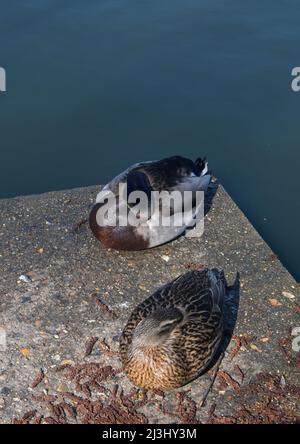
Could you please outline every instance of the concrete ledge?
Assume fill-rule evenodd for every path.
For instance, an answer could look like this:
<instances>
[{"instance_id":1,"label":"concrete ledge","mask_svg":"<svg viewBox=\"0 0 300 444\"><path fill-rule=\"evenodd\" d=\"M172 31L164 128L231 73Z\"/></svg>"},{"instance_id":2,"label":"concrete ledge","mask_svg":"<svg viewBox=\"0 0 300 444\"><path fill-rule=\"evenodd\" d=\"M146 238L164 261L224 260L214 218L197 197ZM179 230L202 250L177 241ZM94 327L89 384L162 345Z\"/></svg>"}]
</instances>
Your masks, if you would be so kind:
<instances>
[{"instance_id":1,"label":"concrete ledge","mask_svg":"<svg viewBox=\"0 0 300 444\"><path fill-rule=\"evenodd\" d=\"M291 329L300 325L299 287L220 185L213 202L212 207L205 219L205 233L201 239L182 237L167 245L143 252L121 252L105 250L93 237L85 224L75 233L71 228L87 215L98 188L93 187L4 200L0 200L0 327L6 332L7 348L0 351L0 422L10 422L32 410L36 411L21 421L102 422L145 422L165 423L198 422L296 422L299 415L300 373L299 357L292 347ZM229 346L218 377L204 407L200 409L200 402L210 379L209 373L183 388L169 393L147 394L134 390L123 374L108 369L104 377L102 367L110 365L115 369L121 368L118 359L112 352L117 350L119 335L132 309L157 287L191 268L223 267L230 283L238 270L241 275L241 300L235 335ZM104 413L88 416L80 399L70 400L70 392L83 398L98 399ZM58 413L53 406L68 401L78 417ZM102 392L87 386L92 377L101 381ZM35 381L36 387L30 387L42 367L44 374ZM91 337L99 337L91 352L91 342L87 343ZM95 362L98 366L82 366L76 370L75 366ZM61 363L68 368L64 371L55 371ZM29 276L28 282L19 279L21 275ZM86 346L90 347L89 356L85 356ZM128 392L133 406L128 407ZM38 402L37 394L46 396ZM101 341L105 338L110 351Z\"/></svg>"}]
</instances>

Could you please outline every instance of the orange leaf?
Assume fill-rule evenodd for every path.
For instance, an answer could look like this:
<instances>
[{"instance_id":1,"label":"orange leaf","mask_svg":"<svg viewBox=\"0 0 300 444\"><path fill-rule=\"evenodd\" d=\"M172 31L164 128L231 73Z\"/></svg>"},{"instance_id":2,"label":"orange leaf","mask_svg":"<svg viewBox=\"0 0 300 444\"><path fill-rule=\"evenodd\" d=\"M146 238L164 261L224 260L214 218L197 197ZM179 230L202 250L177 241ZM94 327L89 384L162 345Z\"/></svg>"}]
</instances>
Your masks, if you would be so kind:
<instances>
[{"instance_id":1,"label":"orange leaf","mask_svg":"<svg viewBox=\"0 0 300 444\"><path fill-rule=\"evenodd\" d=\"M28 357L29 353L30 353L30 349L28 348L22 348L21 347L20 352L24 357Z\"/></svg>"},{"instance_id":2,"label":"orange leaf","mask_svg":"<svg viewBox=\"0 0 300 444\"><path fill-rule=\"evenodd\" d=\"M271 305L276 306L280 306L283 304L281 303L276 299L269 299L269 303L270 301Z\"/></svg>"}]
</instances>

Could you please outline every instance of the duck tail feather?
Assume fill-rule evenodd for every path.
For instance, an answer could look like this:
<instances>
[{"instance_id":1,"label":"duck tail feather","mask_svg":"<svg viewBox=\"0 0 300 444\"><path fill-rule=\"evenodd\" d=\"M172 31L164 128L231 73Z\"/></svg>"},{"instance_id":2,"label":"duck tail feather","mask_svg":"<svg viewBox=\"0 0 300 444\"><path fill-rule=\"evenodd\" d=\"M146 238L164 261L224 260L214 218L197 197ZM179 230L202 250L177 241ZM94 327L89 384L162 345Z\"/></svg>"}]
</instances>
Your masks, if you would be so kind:
<instances>
[{"instance_id":1,"label":"duck tail feather","mask_svg":"<svg viewBox=\"0 0 300 444\"><path fill-rule=\"evenodd\" d=\"M241 274L237 273L233 285L227 287L224 304L224 329L232 334L237 320L238 311L240 298L240 275Z\"/></svg>"},{"instance_id":2,"label":"duck tail feather","mask_svg":"<svg viewBox=\"0 0 300 444\"><path fill-rule=\"evenodd\" d=\"M206 157L200 158L202 157L200 157L196 159L195 162L194 161L196 167L202 172L204 169L207 163L206 161Z\"/></svg>"},{"instance_id":3,"label":"duck tail feather","mask_svg":"<svg viewBox=\"0 0 300 444\"><path fill-rule=\"evenodd\" d=\"M198 190L203 191L207 191L208 188L211 182L211 175L206 174L206 175L201 176L199 179Z\"/></svg>"},{"instance_id":4,"label":"duck tail feather","mask_svg":"<svg viewBox=\"0 0 300 444\"><path fill-rule=\"evenodd\" d=\"M200 157L196 159L194 163L196 167L199 171L200 172L200 176L203 176L207 174L211 174L211 171L208 170L208 163L206 159L206 157L200 158Z\"/></svg>"},{"instance_id":5,"label":"duck tail feather","mask_svg":"<svg viewBox=\"0 0 300 444\"><path fill-rule=\"evenodd\" d=\"M238 272L237 271L235 279L232 285L228 286L227 284L227 288L230 290L237 291L240 289L240 273Z\"/></svg>"}]
</instances>

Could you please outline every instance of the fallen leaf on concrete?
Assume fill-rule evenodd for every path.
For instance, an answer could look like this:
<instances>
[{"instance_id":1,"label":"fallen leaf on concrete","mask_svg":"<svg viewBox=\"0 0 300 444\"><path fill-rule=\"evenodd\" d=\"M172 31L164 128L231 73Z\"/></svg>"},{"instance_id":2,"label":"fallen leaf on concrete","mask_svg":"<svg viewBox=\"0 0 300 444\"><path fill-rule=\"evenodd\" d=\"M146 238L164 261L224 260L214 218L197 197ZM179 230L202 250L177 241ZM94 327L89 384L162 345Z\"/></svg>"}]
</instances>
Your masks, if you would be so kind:
<instances>
[{"instance_id":1,"label":"fallen leaf on concrete","mask_svg":"<svg viewBox=\"0 0 300 444\"><path fill-rule=\"evenodd\" d=\"M54 402L57 398L57 396L55 395L47 395L40 393L41 394L32 395L32 400L38 402Z\"/></svg>"},{"instance_id":2,"label":"fallen leaf on concrete","mask_svg":"<svg viewBox=\"0 0 300 444\"><path fill-rule=\"evenodd\" d=\"M269 338L267 337L263 337L259 339L261 340L260 341L264 343L268 342L269 340Z\"/></svg>"},{"instance_id":3,"label":"fallen leaf on concrete","mask_svg":"<svg viewBox=\"0 0 300 444\"><path fill-rule=\"evenodd\" d=\"M29 353L30 353L30 349L28 348L22 348L21 347L20 352L24 357L28 357Z\"/></svg>"},{"instance_id":4,"label":"fallen leaf on concrete","mask_svg":"<svg viewBox=\"0 0 300 444\"><path fill-rule=\"evenodd\" d=\"M31 385L31 388L35 388L36 387L41 383L44 378L45 375L43 369L40 369L39 373L37 375Z\"/></svg>"},{"instance_id":5,"label":"fallen leaf on concrete","mask_svg":"<svg viewBox=\"0 0 300 444\"><path fill-rule=\"evenodd\" d=\"M269 299L270 304L273 306L280 306L283 304L281 303L276 299Z\"/></svg>"},{"instance_id":6,"label":"fallen leaf on concrete","mask_svg":"<svg viewBox=\"0 0 300 444\"><path fill-rule=\"evenodd\" d=\"M67 366L71 365L75 365L75 362L72 360L69 359L65 359L61 361L60 365Z\"/></svg>"},{"instance_id":7,"label":"fallen leaf on concrete","mask_svg":"<svg viewBox=\"0 0 300 444\"><path fill-rule=\"evenodd\" d=\"M250 384L243 385L235 391L235 403L231 409L231 416L218 415L216 412L216 403L209 409L208 423L215 423L219 424L228 423L251 424L295 424L299 422L298 411L297 407L300 393L299 388L291 385L285 380L283 385L281 377L264 373L260 373L253 378Z\"/></svg>"},{"instance_id":8,"label":"fallen leaf on concrete","mask_svg":"<svg viewBox=\"0 0 300 444\"><path fill-rule=\"evenodd\" d=\"M232 387L233 389L237 389L241 386L240 385L229 373L224 371L220 371L218 374L218 378L224 380L227 385Z\"/></svg>"},{"instance_id":9,"label":"fallen leaf on concrete","mask_svg":"<svg viewBox=\"0 0 300 444\"><path fill-rule=\"evenodd\" d=\"M16 424L29 424L30 422L35 416L37 412L37 410L32 410L27 412L21 417L23 418L17 419L19 418L14 418L13 422L11 423Z\"/></svg>"},{"instance_id":10,"label":"fallen leaf on concrete","mask_svg":"<svg viewBox=\"0 0 300 444\"><path fill-rule=\"evenodd\" d=\"M91 337L86 343L85 348L86 346L85 353L85 357L90 356L92 352L95 344L98 340L98 337Z\"/></svg>"},{"instance_id":11,"label":"fallen leaf on concrete","mask_svg":"<svg viewBox=\"0 0 300 444\"><path fill-rule=\"evenodd\" d=\"M232 349L229 356L231 361L232 361L235 356L239 351L242 345L242 341L241 338L237 336L233 336L232 340L233 339L236 343L236 346Z\"/></svg>"},{"instance_id":12,"label":"fallen leaf on concrete","mask_svg":"<svg viewBox=\"0 0 300 444\"><path fill-rule=\"evenodd\" d=\"M111 319L116 319L118 316L110 306L100 299L97 293L93 293L92 296L92 297L94 300L96 305L105 315Z\"/></svg>"},{"instance_id":13,"label":"fallen leaf on concrete","mask_svg":"<svg viewBox=\"0 0 300 444\"><path fill-rule=\"evenodd\" d=\"M300 305L296 304L294 304L293 306L293 310L297 313L300 313Z\"/></svg>"},{"instance_id":14,"label":"fallen leaf on concrete","mask_svg":"<svg viewBox=\"0 0 300 444\"><path fill-rule=\"evenodd\" d=\"M104 339L100 341L99 346L101 352L107 356L114 357L119 356L119 353L115 351L112 351L110 347L107 343L105 339Z\"/></svg>"},{"instance_id":15,"label":"fallen leaf on concrete","mask_svg":"<svg viewBox=\"0 0 300 444\"><path fill-rule=\"evenodd\" d=\"M289 299L294 299L295 297L292 293L285 291L283 291L282 294L283 296Z\"/></svg>"},{"instance_id":16,"label":"fallen leaf on concrete","mask_svg":"<svg viewBox=\"0 0 300 444\"><path fill-rule=\"evenodd\" d=\"M253 350L260 352L262 351L254 344L250 344L250 348Z\"/></svg>"},{"instance_id":17,"label":"fallen leaf on concrete","mask_svg":"<svg viewBox=\"0 0 300 444\"><path fill-rule=\"evenodd\" d=\"M64 393L68 391L68 387L65 384L61 383L56 387L57 392L62 393Z\"/></svg>"}]
</instances>

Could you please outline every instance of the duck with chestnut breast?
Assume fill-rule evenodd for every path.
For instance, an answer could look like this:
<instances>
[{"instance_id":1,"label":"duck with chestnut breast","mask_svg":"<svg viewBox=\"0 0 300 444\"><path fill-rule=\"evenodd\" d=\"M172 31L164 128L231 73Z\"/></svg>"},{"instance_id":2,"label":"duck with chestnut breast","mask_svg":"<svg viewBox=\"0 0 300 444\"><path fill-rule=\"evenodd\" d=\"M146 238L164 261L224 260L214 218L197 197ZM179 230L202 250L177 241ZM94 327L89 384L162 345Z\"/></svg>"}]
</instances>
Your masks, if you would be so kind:
<instances>
[{"instance_id":1,"label":"duck with chestnut breast","mask_svg":"<svg viewBox=\"0 0 300 444\"><path fill-rule=\"evenodd\" d=\"M138 163L133 165L106 184L97 196L96 201L90 213L89 222L91 230L97 239L106 247L121 250L139 250L154 247L168 242L182 234L188 226L192 226L198 215L200 206L195 200L196 191L206 191L211 180L211 176L208 172L207 162L203 159L199 158L195 161L179 156L174 156L158 161L151 161ZM176 191L185 199L189 196L191 206L193 211L187 216L191 219L183 219L182 225L174 223L176 216L183 211L182 201L170 201L171 208L166 210L163 199L159 206L153 206L153 191L165 191L169 193ZM147 206L140 213L140 218L137 224L127 224L125 220L132 206L129 202L129 196L135 192L143 192L147 199ZM170 223L167 227L158 222L163 214L168 211L170 215ZM120 184L126 184L126 199L124 205L120 199ZM108 213L115 216L115 223L111 223L104 220ZM117 197L109 202L109 195ZM188 191L192 193L183 193Z\"/></svg>"},{"instance_id":2,"label":"duck with chestnut breast","mask_svg":"<svg viewBox=\"0 0 300 444\"><path fill-rule=\"evenodd\" d=\"M136 308L132 313L125 327L120 339L120 354L124 370L131 382L140 387L151 389L155 388L166 390L178 388L190 382L203 373L212 362L218 349L224 330L224 317L226 317L226 295L229 291L223 271L215 269L205 269L201 271L191 271L177 278L159 289Z\"/></svg>"}]
</instances>

